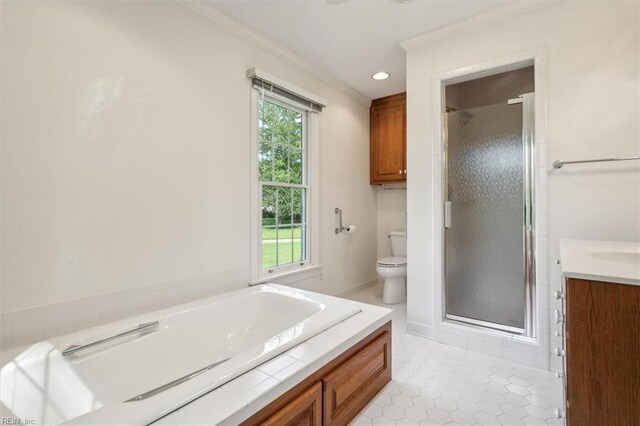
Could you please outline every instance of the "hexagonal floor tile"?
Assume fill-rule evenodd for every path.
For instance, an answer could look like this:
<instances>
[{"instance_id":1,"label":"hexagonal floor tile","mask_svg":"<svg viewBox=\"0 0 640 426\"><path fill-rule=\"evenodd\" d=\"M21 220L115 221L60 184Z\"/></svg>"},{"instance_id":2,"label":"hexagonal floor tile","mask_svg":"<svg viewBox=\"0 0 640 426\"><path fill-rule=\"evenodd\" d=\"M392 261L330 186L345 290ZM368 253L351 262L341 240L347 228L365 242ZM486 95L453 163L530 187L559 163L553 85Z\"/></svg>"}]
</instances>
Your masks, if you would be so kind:
<instances>
[{"instance_id":1,"label":"hexagonal floor tile","mask_svg":"<svg viewBox=\"0 0 640 426\"><path fill-rule=\"evenodd\" d=\"M546 410L540 407L532 405L529 405L524 407L524 408L528 415L542 420L546 420L551 418L552 417L550 413Z\"/></svg>"},{"instance_id":2,"label":"hexagonal floor tile","mask_svg":"<svg viewBox=\"0 0 640 426\"><path fill-rule=\"evenodd\" d=\"M383 408L383 413L384 417L385 417L395 420L405 417L405 413L403 408L393 405L388 406Z\"/></svg>"},{"instance_id":3,"label":"hexagonal floor tile","mask_svg":"<svg viewBox=\"0 0 640 426\"><path fill-rule=\"evenodd\" d=\"M503 413L503 412L502 408L498 404L488 401L482 401L477 404L482 411L492 415L496 416Z\"/></svg>"},{"instance_id":4,"label":"hexagonal floor tile","mask_svg":"<svg viewBox=\"0 0 640 426\"><path fill-rule=\"evenodd\" d=\"M480 413L473 414L476 421L479 425L485 426L498 425L500 424L497 418L497 417L494 416L490 414L484 412L480 412Z\"/></svg>"},{"instance_id":5,"label":"hexagonal floor tile","mask_svg":"<svg viewBox=\"0 0 640 426\"><path fill-rule=\"evenodd\" d=\"M379 406L374 404L369 404L362 412L362 413L370 418L372 418L379 417L383 415L382 407Z\"/></svg>"},{"instance_id":6,"label":"hexagonal floor tile","mask_svg":"<svg viewBox=\"0 0 640 426\"><path fill-rule=\"evenodd\" d=\"M400 395L392 397L392 404L399 407L404 408L409 407L413 405L413 403L412 399L407 396L403 395Z\"/></svg>"},{"instance_id":7,"label":"hexagonal floor tile","mask_svg":"<svg viewBox=\"0 0 640 426\"><path fill-rule=\"evenodd\" d=\"M527 416L527 413L522 406L517 405L510 403L503 403L505 404L501 404L501 409L508 415L520 418Z\"/></svg>"},{"instance_id":8,"label":"hexagonal floor tile","mask_svg":"<svg viewBox=\"0 0 640 426\"><path fill-rule=\"evenodd\" d=\"M505 387L509 390L509 391L516 394L521 396L525 396L529 394L530 393L526 388L519 385L514 384L510 384Z\"/></svg>"},{"instance_id":9,"label":"hexagonal floor tile","mask_svg":"<svg viewBox=\"0 0 640 426\"><path fill-rule=\"evenodd\" d=\"M453 420L456 425L473 425L477 422L472 414L464 411L459 410L451 411L451 416Z\"/></svg>"},{"instance_id":10,"label":"hexagonal floor tile","mask_svg":"<svg viewBox=\"0 0 640 426\"><path fill-rule=\"evenodd\" d=\"M508 426L524 425L525 424L519 417L515 417L508 414L504 414L497 416L497 418L501 425Z\"/></svg>"},{"instance_id":11,"label":"hexagonal floor tile","mask_svg":"<svg viewBox=\"0 0 640 426\"><path fill-rule=\"evenodd\" d=\"M482 393L484 399L487 401L499 404L506 402L506 401L503 395L499 393L492 391L487 391Z\"/></svg>"},{"instance_id":12,"label":"hexagonal floor tile","mask_svg":"<svg viewBox=\"0 0 640 426\"><path fill-rule=\"evenodd\" d=\"M477 412L481 411L476 402L463 399L459 399L461 400L456 400L456 404L459 410L461 410L471 414L477 413Z\"/></svg>"},{"instance_id":13,"label":"hexagonal floor tile","mask_svg":"<svg viewBox=\"0 0 640 426\"><path fill-rule=\"evenodd\" d=\"M413 399L413 405L419 408L421 408L427 410L435 407L435 405L434 401L430 398L423 396L419 396L414 398Z\"/></svg>"},{"instance_id":14,"label":"hexagonal floor tile","mask_svg":"<svg viewBox=\"0 0 640 426\"><path fill-rule=\"evenodd\" d=\"M438 408L434 408L429 410L428 409L429 420L437 424L446 424L452 421L450 414L446 411Z\"/></svg>"},{"instance_id":15,"label":"hexagonal floor tile","mask_svg":"<svg viewBox=\"0 0 640 426\"><path fill-rule=\"evenodd\" d=\"M429 398L434 399L440 397L441 397L441 395L438 389L434 389L430 387L422 387L424 388L420 388L420 394Z\"/></svg>"},{"instance_id":16,"label":"hexagonal floor tile","mask_svg":"<svg viewBox=\"0 0 640 426\"><path fill-rule=\"evenodd\" d=\"M390 405L392 404L391 398L385 395L383 395L379 394L378 396L374 398L372 402L376 405L383 407Z\"/></svg>"},{"instance_id":17,"label":"hexagonal floor tile","mask_svg":"<svg viewBox=\"0 0 640 426\"><path fill-rule=\"evenodd\" d=\"M405 409L405 413L406 417L417 422L421 422L429 418L426 410L415 406L412 406Z\"/></svg>"},{"instance_id":18,"label":"hexagonal floor tile","mask_svg":"<svg viewBox=\"0 0 640 426\"><path fill-rule=\"evenodd\" d=\"M452 399L446 398L436 398L434 401L436 407L444 410L450 412L456 410L457 408L456 402Z\"/></svg>"}]
</instances>

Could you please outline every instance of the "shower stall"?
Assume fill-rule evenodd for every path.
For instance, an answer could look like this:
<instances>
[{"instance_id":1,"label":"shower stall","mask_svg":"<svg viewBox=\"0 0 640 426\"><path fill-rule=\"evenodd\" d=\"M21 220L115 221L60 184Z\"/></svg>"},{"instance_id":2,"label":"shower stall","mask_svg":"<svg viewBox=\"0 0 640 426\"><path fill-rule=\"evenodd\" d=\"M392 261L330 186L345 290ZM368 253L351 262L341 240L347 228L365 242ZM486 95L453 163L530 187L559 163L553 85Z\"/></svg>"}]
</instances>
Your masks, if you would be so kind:
<instances>
[{"instance_id":1,"label":"shower stall","mask_svg":"<svg viewBox=\"0 0 640 426\"><path fill-rule=\"evenodd\" d=\"M535 338L535 294L534 151L534 93L521 93L511 98L499 100L495 103L471 102L457 102L464 107L448 107L445 116L446 135L445 146L446 157L444 176L444 290L445 319L499 330Z\"/></svg>"}]
</instances>

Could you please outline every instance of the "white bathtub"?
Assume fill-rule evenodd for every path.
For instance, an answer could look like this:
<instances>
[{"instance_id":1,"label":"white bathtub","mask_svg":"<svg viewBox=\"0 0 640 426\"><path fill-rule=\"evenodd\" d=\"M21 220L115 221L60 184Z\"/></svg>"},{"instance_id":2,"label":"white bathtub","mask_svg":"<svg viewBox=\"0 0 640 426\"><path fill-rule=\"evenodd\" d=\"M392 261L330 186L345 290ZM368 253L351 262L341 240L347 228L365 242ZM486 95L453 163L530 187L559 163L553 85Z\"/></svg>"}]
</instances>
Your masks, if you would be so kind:
<instances>
[{"instance_id":1,"label":"white bathtub","mask_svg":"<svg viewBox=\"0 0 640 426\"><path fill-rule=\"evenodd\" d=\"M66 422L82 424L122 424L135 417L147 423L155 420L313 336L358 313L360 309L348 302L310 292L270 284L248 288L154 312L37 343L18 353L4 353L0 379L1 416L35 420L37 424L58 424ZM61 352L71 345L83 345L136 327L149 321L158 321L158 326L145 333L136 333L65 356ZM181 383L141 400L125 402L226 358L225 362Z\"/></svg>"}]
</instances>

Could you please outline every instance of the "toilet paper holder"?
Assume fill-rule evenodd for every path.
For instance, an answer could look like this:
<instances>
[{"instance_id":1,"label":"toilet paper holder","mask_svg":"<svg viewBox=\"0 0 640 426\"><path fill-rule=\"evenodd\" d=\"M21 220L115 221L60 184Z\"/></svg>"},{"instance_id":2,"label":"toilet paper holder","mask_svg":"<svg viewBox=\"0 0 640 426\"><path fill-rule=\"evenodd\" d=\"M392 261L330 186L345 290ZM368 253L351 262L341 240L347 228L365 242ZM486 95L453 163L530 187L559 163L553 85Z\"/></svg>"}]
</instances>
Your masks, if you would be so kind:
<instances>
[{"instance_id":1,"label":"toilet paper holder","mask_svg":"<svg viewBox=\"0 0 640 426\"><path fill-rule=\"evenodd\" d=\"M348 233L354 233L356 229L355 225L349 225L345 227L343 225L342 213L342 209L338 208L335 208L335 214L339 216L338 217L339 224L337 228L335 228L335 234L338 234L344 231Z\"/></svg>"}]
</instances>

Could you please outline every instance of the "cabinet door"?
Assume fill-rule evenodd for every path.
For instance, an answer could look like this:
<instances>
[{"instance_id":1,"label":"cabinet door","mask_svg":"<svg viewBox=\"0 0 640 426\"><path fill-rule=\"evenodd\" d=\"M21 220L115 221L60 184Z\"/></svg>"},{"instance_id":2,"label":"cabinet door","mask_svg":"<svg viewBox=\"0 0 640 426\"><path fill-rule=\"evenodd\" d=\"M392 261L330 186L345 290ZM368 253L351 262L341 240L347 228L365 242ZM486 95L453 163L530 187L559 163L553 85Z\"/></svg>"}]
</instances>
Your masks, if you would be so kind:
<instances>
[{"instance_id":1,"label":"cabinet door","mask_svg":"<svg viewBox=\"0 0 640 426\"><path fill-rule=\"evenodd\" d=\"M390 101L372 105L371 112L371 183L400 182L406 179L405 151L406 147L406 124L405 103L404 96Z\"/></svg>"},{"instance_id":2,"label":"cabinet door","mask_svg":"<svg viewBox=\"0 0 640 426\"><path fill-rule=\"evenodd\" d=\"M322 423L322 382L317 382L308 389L271 416L262 423L263 425L274 426L320 426Z\"/></svg>"},{"instance_id":3,"label":"cabinet door","mask_svg":"<svg viewBox=\"0 0 640 426\"><path fill-rule=\"evenodd\" d=\"M366 405L391 379L391 346L390 333L386 331L323 378L324 386L324 425L336 424L344 425L354 418Z\"/></svg>"},{"instance_id":4,"label":"cabinet door","mask_svg":"<svg viewBox=\"0 0 640 426\"><path fill-rule=\"evenodd\" d=\"M634 426L640 424L640 301L640 286L635 286L574 279L569 279L567 283L567 317L566 329L567 373L567 418L569 426Z\"/></svg>"}]
</instances>

